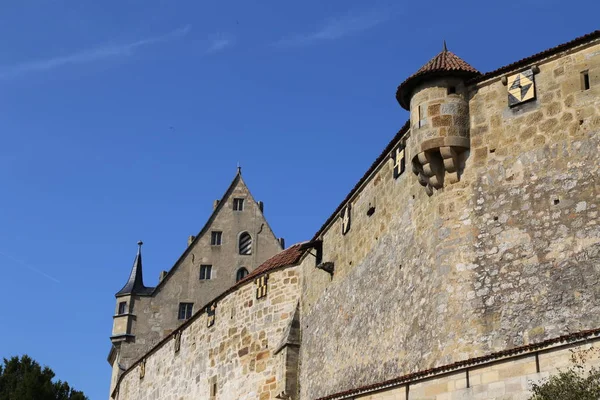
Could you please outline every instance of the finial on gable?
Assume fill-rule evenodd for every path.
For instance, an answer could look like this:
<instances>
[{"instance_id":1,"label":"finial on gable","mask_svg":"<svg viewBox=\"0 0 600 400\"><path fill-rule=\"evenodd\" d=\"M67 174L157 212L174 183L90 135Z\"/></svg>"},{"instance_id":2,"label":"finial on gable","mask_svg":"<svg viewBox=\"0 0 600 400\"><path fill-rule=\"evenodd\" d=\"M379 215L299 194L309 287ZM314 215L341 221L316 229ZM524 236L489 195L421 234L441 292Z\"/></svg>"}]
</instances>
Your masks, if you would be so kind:
<instances>
[{"instance_id":1,"label":"finial on gable","mask_svg":"<svg viewBox=\"0 0 600 400\"><path fill-rule=\"evenodd\" d=\"M445 39L443 42L443 51L445 52L449 51L447 49L447 45Z\"/></svg>"},{"instance_id":2,"label":"finial on gable","mask_svg":"<svg viewBox=\"0 0 600 400\"><path fill-rule=\"evenodd\" d=\"M240 175L241 175L241 167L239 161L237 164L237 174Z\"/></svg>"},{"instance_id":3,"label":"finial on gable","mask_svg":"<svg viewBox=\"0 0 600 400\"><path fill-rule=\"evenodd\" d=\"M140 250L142 248L140 247L144 244L143 243L140 239L137 243L139 247Z\"/></svg>"}]
</instances>

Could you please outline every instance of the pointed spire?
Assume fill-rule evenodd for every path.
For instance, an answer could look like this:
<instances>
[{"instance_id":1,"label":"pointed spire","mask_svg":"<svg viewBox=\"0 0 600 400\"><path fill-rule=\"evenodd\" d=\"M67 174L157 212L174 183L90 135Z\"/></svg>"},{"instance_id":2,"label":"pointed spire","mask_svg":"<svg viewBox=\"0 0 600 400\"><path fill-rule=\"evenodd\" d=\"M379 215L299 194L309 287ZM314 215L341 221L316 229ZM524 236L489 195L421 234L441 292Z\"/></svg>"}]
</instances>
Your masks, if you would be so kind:
<instances>
[{"instance_id":1,"label":"pointed spire","mask_svg":"<svg viewBox=\"0 0 600 400\"><path fill-rule=\"evenodd\" d=\"M237 175L241 175L241 167L239 161L237 164Z\"/></svg>"},{"instance_id":2,"label":"pointed spire","mask_svg":"<svg viewBox=\"0 0 600 400\"><path fill-rule=\"evenodd\" d=\"M449 51L447 49L447 45L445 39L443 42L443 51L445 52Z\"/></svg>"},{"instance_id":3,"label":"pointed spire","mask_svg":"<svg viewBox=\"0 0 600 400\"><path fill-rule=\"evenodd\" d=\"M142 259L141 249L143 244L141 240L137 242L138 248L137 252L132 268L129 278L126 284L116 295L117 296L131 294L149 294L153 288L148 288L144 286L143 282Z\"/></svg>"}]
</instances>

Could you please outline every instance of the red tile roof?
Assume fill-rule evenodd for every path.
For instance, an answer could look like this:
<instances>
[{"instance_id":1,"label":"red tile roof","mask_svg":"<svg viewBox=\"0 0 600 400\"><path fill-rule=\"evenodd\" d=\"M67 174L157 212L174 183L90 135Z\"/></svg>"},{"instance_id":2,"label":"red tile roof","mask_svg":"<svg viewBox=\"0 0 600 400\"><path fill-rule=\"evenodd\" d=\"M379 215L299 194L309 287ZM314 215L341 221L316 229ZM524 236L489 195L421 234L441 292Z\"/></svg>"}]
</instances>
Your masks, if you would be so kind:
<instances>
[{"instance_id":1,"label":"red tile roof","mask_svg":"<svg viewBox=\"0 0 600 400\"><path fill-rule=\"evenodd\" d=\"M313 246L313 242L303 242L294 245L273 256L264 262L248 275L237 283L234 287L236 287L262 274L278 268L297 264L304 253L307 249Z\"/></svg>"},{"instance_id":2,"label":"red tile roof","mask_svg":"<svg viewBox=\"0 0 600 400\"><path fill-rule=\"evenodd\" d=\"M413 88L426 77L454 75L470 78L481 75L481 73L459 57L445 48L438 54L423 66L419 70L404 81L397 89L396 97L400 105L409 111L410 96Z\"/></svg>"}]
</instances>

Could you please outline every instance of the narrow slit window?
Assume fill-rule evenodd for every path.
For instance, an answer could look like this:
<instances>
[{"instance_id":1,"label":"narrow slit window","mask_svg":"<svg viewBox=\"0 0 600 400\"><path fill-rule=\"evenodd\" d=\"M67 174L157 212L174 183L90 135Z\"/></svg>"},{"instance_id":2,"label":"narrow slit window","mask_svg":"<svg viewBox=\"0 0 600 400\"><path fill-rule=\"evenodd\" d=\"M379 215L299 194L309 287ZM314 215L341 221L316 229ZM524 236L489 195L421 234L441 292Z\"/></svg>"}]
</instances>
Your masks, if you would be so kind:
<instances>
[{"instance_id":1,"label":"narrow slit window","mask_svg":"<svg viewBox=\"0 0 600 400\"><path fill-rule=\"evenodd\" d=\"M239 240L239 254L242 255L251 255L252 253L252 238L248 232L244 232L240 235Z\"/></svg>"},{"instance_id":2,"label":"narrow slit window","mask_svg":"<svg viewBox=\"0 0 600 400\"><path fill-rule=\"evenodd\" d=\"M425 109L423 105L419 105L418 108L418 126L419 128L424 126L426 122L426 120Z\"/></svg>"},{"instance_id":3,"label":"narrow slit window","mask_svg":"<svg viewBox=\"0 0 600 400\"><path fill-rule=\"evenodd\" d=\"M201 265L200 268L200 274L199 279L202 280L209 280L211 279L212 271L212 265Z\"/></svg>"},{"instance_id":4,"label":"narrow slit window","mask_svg":"<svg viewBox=\"0 0 600 400\"><path fill-rule=\"evenodd\" d=\"M211 245L216 246L220 246L222 242L222 232L220 231L212 231L211 234Z\"/></svg>"},{"instance_id":5,"label":"narrow slit window","mask_svg":"<svg viewBox=\"0 0 600 400\"><path fill-rule=\"evenodd\" d=\"M179 306L178 319L180 320L184 320L188 319L192 316L193 304L194 303L180 303Z\"/></svg>"},{"instance_id":6,"label":"narrow slit window","mask_svg":"<svg viewBox=\"0 0 600 400\"><path fill-rule=\"evenodd\" d=\"M581 75L582 90L589 90L590 88L590 84L589 71L583 71L581 74Z\"/></svg>"}]
</instances>

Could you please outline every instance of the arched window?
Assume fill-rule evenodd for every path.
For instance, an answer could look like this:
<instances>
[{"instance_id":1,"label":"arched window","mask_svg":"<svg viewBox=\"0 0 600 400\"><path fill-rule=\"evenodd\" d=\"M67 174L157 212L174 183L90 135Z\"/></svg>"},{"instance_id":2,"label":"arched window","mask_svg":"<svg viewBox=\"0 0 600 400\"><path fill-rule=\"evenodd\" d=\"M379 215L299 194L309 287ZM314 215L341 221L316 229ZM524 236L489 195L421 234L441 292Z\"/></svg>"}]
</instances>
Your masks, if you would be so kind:
<instances>
[{"instance_id":1,"label":"arched window","mask_svg":"<svg viewBox=\"0 0 600 400\"><path fill-rule=\"evenodd\" d=\"M243 232L239 237L239 254L244 255L251 255L252 253L252 238L248 232Z\"/></svg>"},{"instance_id":2,"label":"arched window","mask_svg":"<svg viewBox=\"0 0 600 400\"><path fill-rule=\"evenodd\" d=\"M248 271L245 267L241 267L237 270L236 277L236 282L237 282L241 280L248 275L249 272Z\"/></svg>"}]
</instances>

